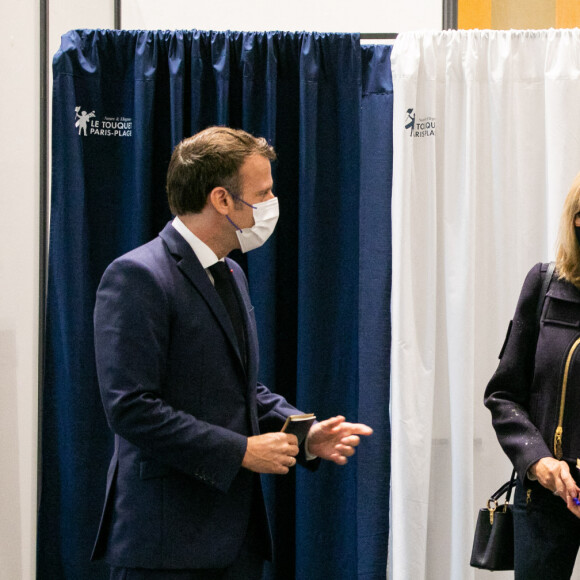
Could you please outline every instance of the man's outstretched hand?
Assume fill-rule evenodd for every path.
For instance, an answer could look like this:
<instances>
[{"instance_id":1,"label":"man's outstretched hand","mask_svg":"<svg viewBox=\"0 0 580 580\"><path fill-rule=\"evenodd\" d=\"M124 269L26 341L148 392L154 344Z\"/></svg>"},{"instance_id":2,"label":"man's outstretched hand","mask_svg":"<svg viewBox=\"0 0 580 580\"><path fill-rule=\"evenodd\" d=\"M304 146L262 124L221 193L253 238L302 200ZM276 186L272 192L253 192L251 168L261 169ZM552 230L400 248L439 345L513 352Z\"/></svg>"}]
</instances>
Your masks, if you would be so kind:
<instances>
[{"instance_id":1,"label":"man's outstretched hand","mask_svg":"<svg viewBox=\"0 0 580 580\"><path fill-rule=\"evenodd\" d=\"M331 461L339 465L345 465L350 457L354 455L356 446L360 443L360 439L359 435L367 436L372 434L373 430L369 426L359 423L347 423L344 416L336 416L314 424L310 430L307 437L308 452L323 459Z\"/></svg>"}]
</instances>

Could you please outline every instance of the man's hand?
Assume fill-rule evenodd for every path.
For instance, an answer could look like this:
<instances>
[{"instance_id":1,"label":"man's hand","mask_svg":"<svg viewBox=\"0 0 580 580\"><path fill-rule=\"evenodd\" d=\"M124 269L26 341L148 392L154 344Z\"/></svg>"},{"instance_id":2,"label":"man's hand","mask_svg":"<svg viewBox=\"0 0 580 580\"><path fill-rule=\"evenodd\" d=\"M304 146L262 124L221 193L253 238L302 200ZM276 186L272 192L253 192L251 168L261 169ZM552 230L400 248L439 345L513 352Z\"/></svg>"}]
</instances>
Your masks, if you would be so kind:
<instances>
[{"instance_id":1,"label":"man's hand","mask_svg":"<svg viewBox=\"0 0 580 580\"><path fill-rule=\"evenodd\" d=\"M540 484L560 497L566 502L568 509L578 517L580 517L580 506L573 500L577 500L580 494L580 490L572 477L567 463L551 457L544 457L530 467L531 474L537 478Z\"/></svg>"},{"instance_id":2,"label":"man's hand","mask_svg":"<svg viewBox=\"0 0 580 580\"><path fill-rule=\"evenodd\" d=\"M298 442L295 435L278 432L274 432L250 437L248 438L246 452L242 462L242 466L250 470L258 473L285 474L289 473L289 468L294 466L297 463L295 458L299 452Z\"/></svg>"},{"instance_id":3,"label":"man's hand","mask_svg":"<svg viewBox=\"0 0 580 580\"><path fill-rule=\"evenodd\" d=\"M358 423L350 423L345 421L345 417L341 416L336 416L320 422L313 425L308 434L307 439L308 451L312 454L324 459L334 462L339 465L345 465L350 457L355 453L355 448L360 442L359 435L367 436L372 434L373 430L366 425Z\"/></svg>"}]
</instances>

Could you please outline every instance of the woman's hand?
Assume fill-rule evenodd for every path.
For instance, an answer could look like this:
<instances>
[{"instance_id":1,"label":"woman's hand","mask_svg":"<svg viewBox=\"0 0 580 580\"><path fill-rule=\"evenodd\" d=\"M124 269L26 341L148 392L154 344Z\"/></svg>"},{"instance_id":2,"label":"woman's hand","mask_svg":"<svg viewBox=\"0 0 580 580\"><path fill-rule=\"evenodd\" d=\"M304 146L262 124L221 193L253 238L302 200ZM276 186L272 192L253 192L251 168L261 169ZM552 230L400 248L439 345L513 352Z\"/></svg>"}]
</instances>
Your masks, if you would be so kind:
<instances>
[{"instance_id":1,"label":"woman's hand","mask_svg":"<svg viewBox=\"0 0 580 580\"><path fill-rule=\"evenodd\" d=\"M530 467L530 473L537 478L540 484L562 498L570 511L580 518L580 501L579 502L580 489L576 484L570 473L569 467L567 463L563 461L559 461L551 457L546 457L541 459ZM579 505L576 504L575 500L577 501Z\"/></svg>"}]
</instances>

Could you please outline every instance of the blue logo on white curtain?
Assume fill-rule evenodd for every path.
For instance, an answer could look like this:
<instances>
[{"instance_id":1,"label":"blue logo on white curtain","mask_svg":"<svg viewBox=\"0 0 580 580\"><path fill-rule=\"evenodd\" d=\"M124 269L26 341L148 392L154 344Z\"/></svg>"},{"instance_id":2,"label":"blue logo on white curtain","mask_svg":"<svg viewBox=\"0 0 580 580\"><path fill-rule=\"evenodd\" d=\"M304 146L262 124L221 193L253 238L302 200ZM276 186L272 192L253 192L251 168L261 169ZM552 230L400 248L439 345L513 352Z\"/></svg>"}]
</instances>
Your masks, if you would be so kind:
<instances>
[{"instance_id":1,"label":"blue logo on white curtain","mask_svg":"<svg viewBox=\"0 0 580 580\"><path fill-rule=\"evenodd\" d=\"M409 137L420 138L431 136L435 136L436 124L435 118L430 116L416 119L416 114L413 108L409 108L406 112L405 124L404 128L409 131Z\"/></svg>"},{"instance_id":2,"label":"blue logo on white curtain","mask_svg":"<svg viewBox=\"0 0 580 580\"><path fill-rule=\"evenodd\" d=\"M75 108L75 127L77 127L80 135L86 136L91 135L110 137L132 137L133 122L131 118L122 116L104 116L101 118L97 118L94 110L89 113L83 109L80 105Z\"/></svg>"},{"instance_id":3,"label":"blue logo on white curtain","mask_svg":"<svg viewBox=\"0 0 580 580\"><path fill-rule=\"evenodd\" d=\"M405 129L409 129L410 131L410 136L413 136L413 134L415 123L415 115L414 110L415 109L411 108L407 110L407 120L406 118L407 124L405 125Z\"/></svg>"}]
</instances>

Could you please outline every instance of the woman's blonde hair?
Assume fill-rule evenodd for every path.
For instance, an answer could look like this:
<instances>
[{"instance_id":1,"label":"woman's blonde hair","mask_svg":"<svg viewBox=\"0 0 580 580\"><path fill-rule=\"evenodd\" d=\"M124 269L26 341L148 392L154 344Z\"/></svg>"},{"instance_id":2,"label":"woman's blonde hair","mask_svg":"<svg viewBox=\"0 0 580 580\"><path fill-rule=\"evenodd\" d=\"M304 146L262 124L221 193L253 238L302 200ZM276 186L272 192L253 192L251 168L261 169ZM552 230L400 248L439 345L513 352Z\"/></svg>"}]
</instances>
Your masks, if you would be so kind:
<instances>
[{"instance_id":1,"label":"woman's blonde hair","mask_svg":"<svg viewBox=\"0 0 580 580\"><path fill-rule=\"evenodd\" d=\"M570 282L580 289L580 245L576 236L575 227L575 217L580 211L580 172L575 178L565 200L560 222L557 244L556 255L556 268L560 277Z\"/></svg>"}]
</instances>

